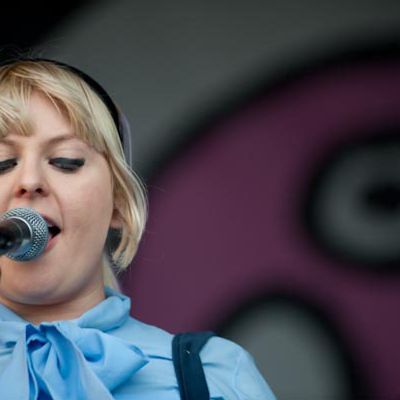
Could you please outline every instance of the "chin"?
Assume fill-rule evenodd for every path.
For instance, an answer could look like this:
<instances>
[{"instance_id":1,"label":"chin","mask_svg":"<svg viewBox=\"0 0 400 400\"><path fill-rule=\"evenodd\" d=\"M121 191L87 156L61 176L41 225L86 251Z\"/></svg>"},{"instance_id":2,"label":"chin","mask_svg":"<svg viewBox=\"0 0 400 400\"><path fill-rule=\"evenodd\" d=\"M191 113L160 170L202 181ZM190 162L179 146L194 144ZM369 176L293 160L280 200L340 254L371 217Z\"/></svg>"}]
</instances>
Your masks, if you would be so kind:
<instances>
[{"instance_id":1,"label":"chin","mask_svg":"<svg viewBox=\"0 0 400 400\"><path fill-rule=\"evenodd\" d=\"M57 276L54 272L37 270L31 265L19 263L15 263L15 266L9 265L1 270L0 287L0 296L9 298L11 301L28 304L45 304L56 299L59 295L63 281L61 276Z\"/></svg>"},{"instance_id":2,"label":"chin","mask_svg":"<svg viewBox=\"0 0 400 400\"><path fill-rule=\"evenodd\" d=\"M29 286L23 285L2 287L0 294L1 298L6 303L13 302L21 304L40 305L44 305L53 303L57 301L57 295L55 286L54 288L42 285L38 286L31 284Z\"/></svg>"}]
</instances>

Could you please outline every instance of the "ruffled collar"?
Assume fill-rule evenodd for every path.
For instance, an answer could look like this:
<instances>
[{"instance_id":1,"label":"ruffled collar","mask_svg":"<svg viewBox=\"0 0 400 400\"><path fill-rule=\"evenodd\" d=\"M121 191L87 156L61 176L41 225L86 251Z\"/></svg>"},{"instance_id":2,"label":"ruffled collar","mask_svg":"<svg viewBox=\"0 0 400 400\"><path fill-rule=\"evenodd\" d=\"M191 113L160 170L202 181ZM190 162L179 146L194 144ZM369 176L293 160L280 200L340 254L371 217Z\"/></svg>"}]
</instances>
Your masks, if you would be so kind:
<instances>
[{"instance_id":1,"label":"ruffled collar","mask_svg":"<svg viewBox=\"0 0 400 400\"><path fill-rule=\"evenodd\" d=\"M106 299L77 319L33 325L0 304L0 347L12 349L12 354L9 361L0 375L0 383L2 398L9 399L45 399L64 400L69 398L93 400L104 399L114 399L111 394L114 389L129 379L149 361L140 348L128 342L111 335L108 332L121 326L129 318L130 302L129 298L109 288L105 288Z\"/></svg>"}]
</instances>

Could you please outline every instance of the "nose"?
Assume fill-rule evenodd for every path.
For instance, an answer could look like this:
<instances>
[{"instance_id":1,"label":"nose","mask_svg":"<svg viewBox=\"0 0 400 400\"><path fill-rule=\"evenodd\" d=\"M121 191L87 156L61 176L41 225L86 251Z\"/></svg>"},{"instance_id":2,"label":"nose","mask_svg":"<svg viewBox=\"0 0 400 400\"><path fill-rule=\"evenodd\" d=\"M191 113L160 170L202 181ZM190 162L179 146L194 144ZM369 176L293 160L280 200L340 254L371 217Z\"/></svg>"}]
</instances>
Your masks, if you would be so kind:
<instances>
[{"instance_id":1,"label":"nose","mask_svg":"<svg viewBox=\"0 0 400 400\"><path fill-rule=\"evenodd\" d=\"M42 169L38 163L28 162L22 162L19 169L19 173L15 184L15 188L14 192L16 197L21 198L30 198L38 196L48 196L48 186L46 180L45 175Z\"/></svg>"}]
</instances>

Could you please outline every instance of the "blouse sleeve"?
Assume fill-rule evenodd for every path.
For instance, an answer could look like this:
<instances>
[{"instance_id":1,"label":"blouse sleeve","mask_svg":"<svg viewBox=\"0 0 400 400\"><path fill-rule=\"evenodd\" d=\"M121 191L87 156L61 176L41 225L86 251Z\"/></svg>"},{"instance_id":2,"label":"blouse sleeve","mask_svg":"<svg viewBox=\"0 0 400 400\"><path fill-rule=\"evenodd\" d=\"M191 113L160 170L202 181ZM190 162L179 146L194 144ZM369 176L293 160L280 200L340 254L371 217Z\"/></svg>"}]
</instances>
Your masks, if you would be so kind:
<instances>
[{"instance_id":1,"label":"blouse sleeve","mask_svg":"<svg viewBox=\"0 0 400 400\"><path fill-rule=\"evenodd\" d=\"M201 357L203 364L207 382L209 387L211 399L236 400L276 400L276 399L270 388L256 367L252 356L240 346L228 340L218 337L213 337L207 344L201 352Z\"/></svg>"}]
</instances>

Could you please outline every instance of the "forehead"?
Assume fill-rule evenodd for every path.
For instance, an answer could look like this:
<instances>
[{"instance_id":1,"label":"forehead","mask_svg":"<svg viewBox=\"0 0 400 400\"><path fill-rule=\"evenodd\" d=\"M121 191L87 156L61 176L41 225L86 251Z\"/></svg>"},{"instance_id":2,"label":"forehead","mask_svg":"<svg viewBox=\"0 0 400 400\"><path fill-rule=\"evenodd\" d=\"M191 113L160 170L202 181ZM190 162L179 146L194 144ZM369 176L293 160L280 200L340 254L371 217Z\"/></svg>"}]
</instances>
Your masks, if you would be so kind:
<instances>
[{"instance_id":1,"label":"forehead","mask_svg":"<svg viewBox=\"0 0 400 400\"><path fill-rule=\"evenodd\" d=\"M35 124L42 124L44 128L45 124L51 125L48 130L54 129L54 127L67 128L71 128L70 118L68 116L63 106L58 102L43 93L37 91L33 91L26 105L25 111L29 119Z\"/></svg>"},{"instance_id":2,"label":"forehead","mask_svg":"<svg viewBox=\"0 0 400 400\"><path fill-rule=\"evenodd\" d=\"M89 143L72 125L65 109L62 105L44 93L34 89L30 94L26 101L20 105L17 118L15 122L10 124L0 135L0 140L3 145L18 146L26 143L41 142L52 145L63 143L73 143L87 146Z\"/></svg>"},{"instance_id":3,"label":"forehead","mask_svg":"<svg viewBox=\"0 0 400 400\"><path fill-rule=\"evenodd\" d=\"M33 91L26 105L25 111L28 117L32 122L34 124L39 124L45 127L48 125L51 132L55 127L64 128L71 128L71 124L63 108L55 101L41 92Z\"/></svg>"},{"instance_id":4,"label":"forehead","mask_svg":"<svg viewBox=\"0 0 400 400\"><path fill-rule=\"evenodd\" d=\"M88 88L67 76L47 73L41 74L39 78L29 70L27 76L18 74L24 72L18 70L6 75L0 75L0 137L6 136L12 132L25 136L31 135L37 125L41 124L51 134L51 129L64 130L70 130L78 138L101 153L107 153L110 133L114 134L115 126L101 99Z\"/></svg>"},{"instance_id":5,"label":"forehead","mask_svg":"<svg viewBox=\"0 0 400 400\"><path fill-rule=\"evenodd\" d=\"M67 148L80 149L86 151L94 148L78 136L74 130L65 111L52 99L43 93L36 91L31 94L21 115L20 122L24 121L25 128L25 132L22 132L17 125L11 126L7 131L0 139L0 145L10 148L21 149L30 149L34 148L47 149L66 145Z\"/></svg>"},{"instance_id":6,"label":"forehead","mask_svg":"<svg viewBox=\"0 0 400 400\"><path fill-rule=\"evenodd\" d=\"M15 122L10 124L1 137L18 136L24 136L28 137L32 135L38 136L39 135L49 139L61 135L73 136L74 131L68 118L62 110L54 101L44 94L37 91L31 93L27 101L19 111L19 115Z\"/></svg>"}]
</instances>

